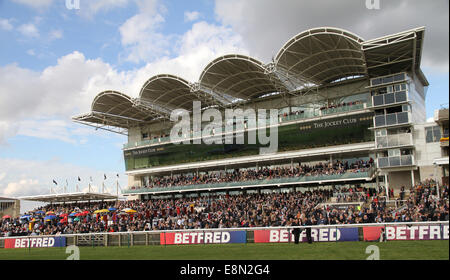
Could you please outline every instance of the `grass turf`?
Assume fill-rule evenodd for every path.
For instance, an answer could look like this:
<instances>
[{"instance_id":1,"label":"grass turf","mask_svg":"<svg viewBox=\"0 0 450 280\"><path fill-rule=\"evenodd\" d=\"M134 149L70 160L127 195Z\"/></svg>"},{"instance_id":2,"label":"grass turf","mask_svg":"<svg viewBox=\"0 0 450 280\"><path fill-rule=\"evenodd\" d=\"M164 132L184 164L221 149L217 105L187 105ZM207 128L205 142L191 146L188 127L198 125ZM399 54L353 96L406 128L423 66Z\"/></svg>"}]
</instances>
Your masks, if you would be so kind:
<instances>
[{"instance_id":1,"label":"grass turf","mask_svg":"<svg viewBox=\"0 0 450 280\"><path fill-rule=\"evenodd\" d=\"M333 243L329 242L308 244L304 243L298 244L234 244L212 245L184 245L117 247L80 247L80 260L363 260L367 259L366 248L370 245L379 246L380 260L449 260L449 241L393 241L385 243L369 242L343 242ZM66 253L66 248L34 248L32 249L0 249L0 260L64 260L70 255Z\"/></svg>"}]
</instances>

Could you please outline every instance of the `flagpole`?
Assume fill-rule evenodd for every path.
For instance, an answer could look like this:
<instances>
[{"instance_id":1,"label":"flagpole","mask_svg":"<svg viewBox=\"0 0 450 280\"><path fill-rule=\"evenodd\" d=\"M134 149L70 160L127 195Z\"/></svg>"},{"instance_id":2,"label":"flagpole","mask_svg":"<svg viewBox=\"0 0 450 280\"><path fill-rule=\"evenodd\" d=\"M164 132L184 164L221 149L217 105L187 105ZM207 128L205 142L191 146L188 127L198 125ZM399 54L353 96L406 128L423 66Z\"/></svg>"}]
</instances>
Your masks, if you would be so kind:
<instances>
[{"instance_id":1,"label":"flagpole","mask_svg":"<svg viewBox=\"0 0 450 280\"><path fill-rule=\"evenodd\" d=\"M90 177L89 188L89 194L91 192L91 188L92 176Z\"/></svg>"},{"instance_id":2,"label":"flagpole","mask_svg":"<svg viewBox=\"0 0 450 280\"><path fill-rule=\"evenodd\" d=\"M117 173L116 186L116 201L118 201L119 195L119 176Z\"/></svg>"}]
</instances>

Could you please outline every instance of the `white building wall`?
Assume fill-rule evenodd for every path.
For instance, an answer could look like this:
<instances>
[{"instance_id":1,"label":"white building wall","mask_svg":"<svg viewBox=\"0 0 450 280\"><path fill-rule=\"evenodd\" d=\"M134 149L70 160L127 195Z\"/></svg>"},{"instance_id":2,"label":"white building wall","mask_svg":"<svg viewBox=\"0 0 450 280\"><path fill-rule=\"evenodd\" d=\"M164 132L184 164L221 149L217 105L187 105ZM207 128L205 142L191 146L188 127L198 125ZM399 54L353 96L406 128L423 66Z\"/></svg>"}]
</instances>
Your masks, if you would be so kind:
<instances>
[{"instance_id":1,"label":"white building wall","mask_svg":"<svg viewBox=\"0 0 450 280\"><path fill-rule=\"evenodd\" d=\"M419 167L424 166L432 166L434 160L441 157L441 148L439 142L431 143L426 143L426 137L425 128L430 127L437 126L434 122L432 123L418 124L414 125L413 134L414 141L416 149L415 154L416 163Z\"/></svg>"}]
</instances>

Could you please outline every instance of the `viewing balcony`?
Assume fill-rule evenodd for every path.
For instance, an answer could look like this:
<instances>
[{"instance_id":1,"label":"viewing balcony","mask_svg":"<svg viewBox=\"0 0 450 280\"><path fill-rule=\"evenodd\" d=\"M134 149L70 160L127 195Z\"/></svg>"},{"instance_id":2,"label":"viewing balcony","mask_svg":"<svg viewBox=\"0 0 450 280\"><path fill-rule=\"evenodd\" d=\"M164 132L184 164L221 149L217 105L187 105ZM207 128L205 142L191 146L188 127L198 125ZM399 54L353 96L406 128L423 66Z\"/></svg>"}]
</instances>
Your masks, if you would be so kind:
<instances>
[{"instance_id":1,"label":"viewing balcony","mask_svg":"<svg viewBox=\"0 0 450 280\"><path fill-rule=\"evenodd\" d=\"M257 180L234 182L207 184L190 185L158 188L150 188L138 187L134 189L130 188L123 191L125 195L129 195L147 193L177 193L185 191L207 191L212 190L235 189L239 189L253 187L260 187L277 185L280 186L284 185L303 184L333 182L345 181L364 180L371 180L374 173L374 168L370 168L365 171L357 172L349 172L342 174L325 175L315 176L307 176L284 178L275 179Z\"/></svg>"},{"instance_id":2,"label":"viewing balcony","mask_svg":"<svg viewBox=\"0 0 450 280\"><path fill-rule=\"evenodd\" d=\"M278 120L279 124L284 124L297 121L317 118L339 114L354 112L367 109L371 105L366 103L357 104L337 107L335 108L329 108L321 110L317 110L316 112L309 112L294 114L284 117L280 116ZM166 136L168 137L163 137L123 144L123 148L126 149L136 148L145 146L158 145L170 143L170 136ZM202 132L196 133L190 133L190 135L185 137L190 140L193 140L202 137ZM215 131L214 135L219 135L225 133L225 128L223 128L219 131ZM271 121L267 120L267 125L269 125ZM236 129L236 126L233 126L234 130ZM247 128L244 129L246 132Z\"/></svg>"},{"instance_id":3,"label":"viewing balcony","mask_svg":"<svg viewBox=\"0 0 450 280\"><path fill-rule=\"evenodd\" d=\"M378 168L386 168L401 167L405 167L414 166L415 164L413 155L405 155L403 156L398 156L388 157L378 158Z\"/></svg>"},{"instance_id":4,"label":"viewing balcony","mask_svg":"<svg viewBox=\"0 0 450 280\"><path fill-rule=\"evenodd\" d=\"M393 113L385 115L379 115L374 117L374 128L381 128L395 126L401 125L412 124L412 120L411 113L409 112L399 112L397 113Z\"/></svg>"},{"instance_id":5,"label":"viewing balcony","mask_svg":"<svg viewBox=\"0 0 450 280\"><path fill-rule=\"evenodd\" d=\"M384 149L391 148L409 146L414 146L412 134L410 133L402 133L404 134L399 134L384 136L376 137L376 149Z\"/></svg>"},{"instance_id":6,"label":"viewing balcony","mask_svg":"<svg viewBox=\"0 0 450 280\"><path fill-rule=\"evenodd\" d=\"M372 108L376 109L377 108L385 106L396 105L409 102L410 101L408 97L408 95L406 91L399 91L401 92L390 93L381 95L377 95L372 97Z\"/></svg>"}]
</instances>

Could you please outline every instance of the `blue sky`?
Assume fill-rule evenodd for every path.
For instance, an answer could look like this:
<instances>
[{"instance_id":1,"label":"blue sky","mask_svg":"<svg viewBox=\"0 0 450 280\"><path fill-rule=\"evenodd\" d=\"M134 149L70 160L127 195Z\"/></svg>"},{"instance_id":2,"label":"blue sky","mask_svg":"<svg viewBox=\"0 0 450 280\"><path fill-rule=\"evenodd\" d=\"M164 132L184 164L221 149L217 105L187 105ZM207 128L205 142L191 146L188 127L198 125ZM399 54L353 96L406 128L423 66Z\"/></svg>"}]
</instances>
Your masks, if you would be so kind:
<instances>
[{"instance_id":1,"label":"blue sky","mask_svg":"<svg viewBox=\"0 0 450 280\"><path fill-rule=\"evenodd\" d=\"M231 53L251 55L267 63L287 40L297 33L313 27L334 26L346 29L368 39L403 31L415 27L426 26L426 32L422 68L430 82L427 101L427 117L433 117L433 111L448 101L448 0L436 0L431 4L416 0L382 1L381 9L377 11L366 9L362 0L327 1L211 0L192 0L188 1L170 0L80 0L80 10L67 10L64 0L0 0L0 196L15 196L47 193L55 178L62 186L66 180L73 188L79 175L85 183L91 175L96 186L100 185L105 173L108 178L107 184L114 185L115 175L120 173L120 185L127 185L121 148L127 137L84 127L71 121L72 116L87 112L95 95L104 90L113 89L136 97L143 83L155 74L166 73L178 75L195 82L206 64L218 56Z\"/></svg>"}]
</instances>

